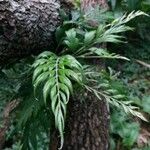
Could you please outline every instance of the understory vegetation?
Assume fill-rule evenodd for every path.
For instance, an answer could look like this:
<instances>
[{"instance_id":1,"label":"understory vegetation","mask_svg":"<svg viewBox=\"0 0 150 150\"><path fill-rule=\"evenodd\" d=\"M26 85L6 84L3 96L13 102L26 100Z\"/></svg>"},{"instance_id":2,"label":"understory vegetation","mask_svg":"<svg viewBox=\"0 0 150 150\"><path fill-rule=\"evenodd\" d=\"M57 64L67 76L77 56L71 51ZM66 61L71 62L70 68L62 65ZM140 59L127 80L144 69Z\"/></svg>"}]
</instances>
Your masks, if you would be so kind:
<instances>
[{"instance_id":1,"label":"understory vegetation","mask_svg":"<svg viewBox=\"0 0 150 150\"><path fill-rule=\"evenodd\" d=\"M4 113L7 106L11 101L14 106L14 111L8 110L10 117L8 117L10 122L6 134L6 140L4 150L47 150L51 141L50 134L52 130L57 129L60 140L60 150L63 146L64 140L65 125L68 113L67 108L70 98L79 91L88 91L100 100L103 99L109 104L110 116L110 150L149 150L150 148L150 117L150 38L150 19L148 15L150 12L150 1L146 0L145 1L137 0L133 1L129 0L118 1L114 0L109 0L110 10L106 11L99 8L93 9L91 7L90 13L84 14L80 11L79 3L76 3L76 10L71 11L71 19L62 9L60 13L63 21L62 25L58 27L55 33L55 43L52 48L43 52L37 56L31 56L18 61L13 62L1 67L0 74L0 125L1 129L5 123ZM94 26L89 23L91 19L95 21ZM94 61L99 62L94 65Z\"/></svg>"},{"instance_id":2,"label":"understory vegetation","mask_svg":"<svg viewBox=\"0 0 150 150\"><path fill-rule=\"evenodd\" d=\"M108 65L114 69L120 71L119 79L124 82L125 86L129 92L129 99L132 99L135 103L145 115L149 119L150 110L149 106L150 102L150 62L150 35L149 37L150 30L149 25L150 27L150 21L149 17L141 17L136 19L132 22L130 22L130 25L135 27L134 32L127 33L128 40L128 44L114 46L110 45L111 49L117 49L117 52L129 58L130 58L130 62L120 62L116 61L112 62L108 62ZM125 149L134 150L150 150L150 132L149 123L143 122L136 118L127 116L126 114L121 111L117 111L112 109L110 130L111 136L111 148L117 150L127 150ZM111 0L111 4L113 12L113 15L117 16L122 13L126 11L138 10L142 10L148 14L150 13L150 1L146 0L124 1L123 0L121 4L119 1L115 1Z\"/></svg>"}]
</instances>

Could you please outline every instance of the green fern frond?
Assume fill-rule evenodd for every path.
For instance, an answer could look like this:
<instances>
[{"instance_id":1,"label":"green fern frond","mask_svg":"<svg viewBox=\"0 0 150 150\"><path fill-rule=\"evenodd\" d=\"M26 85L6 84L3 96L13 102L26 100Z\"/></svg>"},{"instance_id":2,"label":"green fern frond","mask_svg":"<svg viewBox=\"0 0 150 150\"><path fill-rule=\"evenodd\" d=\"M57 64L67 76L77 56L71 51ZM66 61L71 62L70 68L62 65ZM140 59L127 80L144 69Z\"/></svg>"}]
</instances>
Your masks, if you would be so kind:
<instances>
[{"instance_id":1,"label":"green fern frond","mask_svg":"<svg viewBox=\"0 0 150 150\"><path fill-rule=\"evenodd\" d=\"M94 47L91 48L87 50L90 51L82 55L78 56L78 58L83 58L87 59L87 58L91 59L98 58L113 59L123 59L129 61L129 59L127 58L114 53L109 53L106 49Z\"/></svg>"},{"instance_id":2,"label":"green fern frond","mask_svg":"<svg viewBox=\"0 0 150 150\"><path fill-rule=\"evenodd\" d=\"M47 102L48 98L48 96L50 96L49 100L51 100L51 108L55 117L55 125L56 127L59 131L61 139L61 145L61 149L63 144L64 139L63 134L65 126L66 110L68 101L73 90L72 81L73 80L79 83L82 82L82 78L80 74L78 74L82 69L81 65L74 57L70 55L66 55L58 57L58 56L51 52L44 52L38 56L38 58L33 65L34 69L33 79L35 94L37 89L40 84L43 84L43 98L45 103Z\"/></svg>"},{"instance_id":3,"label":"green fern frond","mask_svg":"<svg viewBox=\"0 0 150 150\"><path fill-rule=\"evenodd\" d=\"M139 108L135 106L134 105L133 101L126 100L128 99L127 94L124 93L125 91L122 92L118 90L120 90L120 85L122 90L123 88L123 84L122 86L120 82L117 89L116 85L117 86L116 78L116 74L114 75L113 71L109 68L110 73L109 74L105 72L100 74L100 72L98 76L98 73L93 71L91 77L91 71L88 71L89 66L85 71L88 73L85 75L87 79L90 79L88 81L84 86L87 90L95 95L99 100L104 99L109 103L119 108L120 109L122 108L126 113L131 114L140 118L145 121L147 121L147 120L143 115L143 114L138 111ZM91 79L93 79L95 79L95 81L92 80Z\"/></svg>"},{"instance_id":4,"label":"green fern frond","mask_svg":"<svg viewBox=\"0 0 150 150\"><path fill-rule=\"evenodd\" d=\"M136 17L144 15L146 16L150 16L149 15L141 11L133 11L127 15L127 13L125 14L121 17L114 20L111 24L111 26L119 26L127 23Z\"/></svg>"},{"instance_id":5,"label":"green fern frond","mask_svg":"<svg viewBox=\"0 0 150 150\"><path fill-rule=\"evenodd\" d=\"M102 98L105 98L106 101L111 104L119 108L119 109L122 108L123 108L123 110L127 113L129 113L135 116L140 118L141 119L145 121L147 121L147 120L143 115L143 114L136 110L140 109L139 108L132 105L130 105L134 102L130 101L124 101L120 99L124 99L125 97L125 95L113 95L115 96L110 95L110 93L113 94L111 93L115 94L116 91L112 89L111 88L111 92L110 90L104 91L99 90L96 88L91 87L86 85L84 85L86 89L92 93L100 100L102 100Z\"/></svg>"}]
</instances>

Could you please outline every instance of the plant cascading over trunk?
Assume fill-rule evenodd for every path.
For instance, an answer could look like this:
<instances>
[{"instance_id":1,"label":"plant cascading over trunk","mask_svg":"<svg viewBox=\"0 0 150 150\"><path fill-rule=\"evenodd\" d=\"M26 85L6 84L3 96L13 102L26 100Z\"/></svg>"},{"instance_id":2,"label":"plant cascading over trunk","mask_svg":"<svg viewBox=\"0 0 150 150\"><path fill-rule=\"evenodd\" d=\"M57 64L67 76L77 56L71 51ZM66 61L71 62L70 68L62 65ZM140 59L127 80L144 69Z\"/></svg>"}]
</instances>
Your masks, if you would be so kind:
<instances>
[{"instance_id":1,"label":"plant cascading over trunk","mask_svg":"<svg viewBox=\"0 0 150 150\"><path fill-rule=\"evenodd\" d=\"M33 65L34 71L33 76L34 94L36 98L38 94L37 89L41 88L43 96L42 100L44 100L46 106L48 106L52 111L54 115L55 121L55 126L58 130L61 138L61 144L60 148L63 148L64 136L65 122L67 109L67 105L74 88L74 84L78 84L80 87L89 91L101 100L102 97L109 103L123 109L126 113L130 113L141 118L141 119L145 120L141 113L137 111L138 107L132 106L132 101L127 101L124 95L119 94L109 86L109 84L99 82L101 70L97 71L93 66L89 64L87 60L92 59L99 59L103 58L116 59L121 59L128 60L127 58L113 53L109 53L108 49L102 48L98 48L97 45L109 42L112 43L117 43L124 42L124 37L120 34L133 29L125 24L134 18L141 15L147 15L140 11L132 12L121 17L115 20L111 23L107 25L100 25L97 27L90 27L84 23L83 15L81 18L80 16L73 20L64 22L62 26L60 26L56 32L56 35L58 43L58 49L54 50L50 50L42 53L37 57L35 62Z\"/></svg>"}]
</instances>

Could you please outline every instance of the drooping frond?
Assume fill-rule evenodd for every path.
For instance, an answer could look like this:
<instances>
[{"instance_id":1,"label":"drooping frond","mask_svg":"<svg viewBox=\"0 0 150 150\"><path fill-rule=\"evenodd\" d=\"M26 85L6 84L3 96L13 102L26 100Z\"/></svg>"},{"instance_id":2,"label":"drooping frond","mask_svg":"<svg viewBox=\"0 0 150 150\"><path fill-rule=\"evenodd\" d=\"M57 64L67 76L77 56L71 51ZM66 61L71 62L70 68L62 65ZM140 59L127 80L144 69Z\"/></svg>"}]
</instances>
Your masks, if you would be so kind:
<instances>
[{"instance_id":1,"label":"drooping frond","mask_svg":"<svg viewBox=\"0 0 150 150\"><path fill-rule=\"evenodd\" d=\"M140 118L145 121L147 121L147 120L143 115L143 114L138 111L139 107L134 106L134 105L133 101L129 100L128 99L126 94L118 91L120 90L116 88L115 89L114 84L113 86L111 82L115 79L112 79L116 76L115 75L113 76L110 71L110 76L105 75L101 77L100 78L100 73L98 76L98 73L93 71L92 73L91 71L86 73L88 74L86 75L88 80L88 84L85 84L84 86L88 91L92 93L100 100L104 99L103 98L109 103L119 108L120 109L122 108L126 113L131 114ZM115 80L115 86L117 86L117 82ZM91 79L95 79L96 80L91 80ZM120 87L123 88L123 86ZM97 81L96 79L97 77ZM90 81L90 85L89 83ZM97 82L94 82L95 81Z\"/></svg>"},{"instance_id":2,"label":"drooping frond","mask_svg":"<svg viewBox=\"0 0 150 150\"><path fill-rule=\"evenodd\" d=\"M58 57L54 53L50 52L45 52L41 54L40 54L38 58L33 65L35 68L33 76L33 80L35 92L36 95L36 90L40 84L43 84L43 98L46 104L47 100L51 100L51 108L55 117L55 125L56 127L59 131L61 138L61 146L62 148L64 138L63 136L63 132L65 127L66 107L73 89L72 84L72 80L73 80L79 83L82 81L82 77L78 74L82 68L81 64L73 57L70 55L66 55Z\"/></svg>"}]
</instances>

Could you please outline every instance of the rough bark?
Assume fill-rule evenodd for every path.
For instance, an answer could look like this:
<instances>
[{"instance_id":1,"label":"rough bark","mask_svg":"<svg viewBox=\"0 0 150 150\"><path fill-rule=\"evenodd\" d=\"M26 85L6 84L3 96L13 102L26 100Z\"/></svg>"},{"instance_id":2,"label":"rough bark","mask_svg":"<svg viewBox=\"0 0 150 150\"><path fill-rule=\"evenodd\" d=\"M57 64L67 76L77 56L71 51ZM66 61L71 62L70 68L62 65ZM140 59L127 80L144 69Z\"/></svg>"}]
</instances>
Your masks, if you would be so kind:
<instances>
[{"instance_id":1,"label":"rough bark","mask_svg":"<svg viewBox=\"0 0 150 150\"><path fill-rule=\"evenodd\" d=\"M65 142L63 150L108 150L108 141L109 135L108 133L109 125L108 110L105 101L101 101L99 100L89 93L86 97L85 99L86 100L81 102L81 100L77 99L72 100L70 105L69 108L69 119L67 123L66 136Z\"/></svg>"},{"instance_id":2,"label":"rough bark","mask_svg":"<svg viewBox=\"0 0 150 150\"><path fill-rule=\"evenodd\" d=\"M109 144L109 114L106 102L105 100L103 101L98 100L95 96L90 93L86 94L88 95L76 96L76 98L71 101L69 108L69 116L67 124L65 143L63 149L64 150L108 150ZM82 7L84 11L88 11L88 7L92 6L95 7L96 5L100 5L104 8L108 9L108 4L107 6L106 0L84 0L82 4ZM86 97L84 101L80 101L82 100L78 98L80 97L82 98ZM97 60L94 60L93 63L98 64Z\"/></svg>"},{"instance_id":3,"label":"rough bark","mask_svg":"<svg viewBox=\"0 0 150 150\"><path fill-rule=\"evenodd\" d=\"M28 55L26 54L33 52L31 51L36 51L46 49L50 47L52 43L52 34L58 25L59 23L59 15L60 1L58 0L0 0L0 57L1 59L5 57L9 58L12 57L16 57L19 55Z\"/></svg>"}]
</instances>

